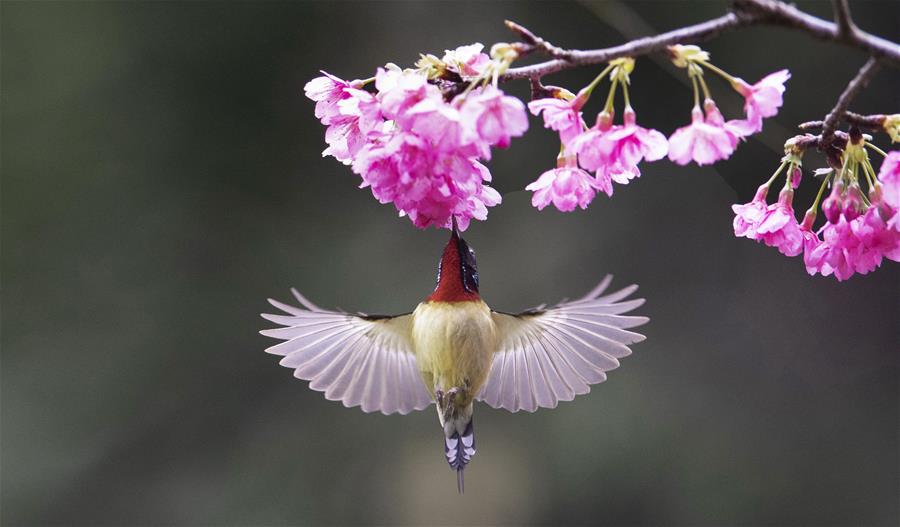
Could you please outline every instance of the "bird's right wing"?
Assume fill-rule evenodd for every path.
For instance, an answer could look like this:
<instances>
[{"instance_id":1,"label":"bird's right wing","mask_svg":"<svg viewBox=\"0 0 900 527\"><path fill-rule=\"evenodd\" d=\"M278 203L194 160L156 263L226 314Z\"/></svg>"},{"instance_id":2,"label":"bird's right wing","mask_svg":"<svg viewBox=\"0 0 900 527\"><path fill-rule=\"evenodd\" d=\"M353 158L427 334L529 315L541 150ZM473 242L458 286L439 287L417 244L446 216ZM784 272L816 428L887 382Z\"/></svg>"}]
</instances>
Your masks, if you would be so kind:
<instances>
[{"instance_id":1,"label":"bird's right wing","mask_svg":"<svg viewBox=\"0 0 900 527\"><path fill-rule=\"evenodd\" d=\"M493 312L492 316L497 327L499 345L493 359L489 376L482 391L477 398L495 408L503 408L513 412L521 410L532 412L540 408L555 408L559 401L573 400L576 395L588 393L590 385L602 382L607 378L605 372L620 366L618 359L631 354L628 345L644 340L644 336L626 329L647 323L648 317L621 315L643 305L644 299L623 300L637 289L636 284L605 296L600 296L613 280L608 274L602 282L589 293L578 300L562 302L551 308L538 307L515 315Z\"/></svg>"},{"instance_id":2,"label":"bird's right wing","mask_svg":"<svg viewBox=\"0 0 900 527\"><path fill-rule=\"evenodd\" d=\"M418 370L416 359L410 344L410 315L403 315L394 317L359 315L322 309L310 302L297 291L292 290L295 297L306 309L292 306L270 299L271 305L283 311L286 315L263 314L262 317L285 327L260 331L263 335L284 340L281 344L267 348L265 352L285 356L279 364L293 369L295 377L310 381L310 388L323 392L328 400L339 400L347 407L361 406L364 412L380 411L385 414L397 413L404 414L427 407L432 401Z\"/></svg>"}]
</instances>

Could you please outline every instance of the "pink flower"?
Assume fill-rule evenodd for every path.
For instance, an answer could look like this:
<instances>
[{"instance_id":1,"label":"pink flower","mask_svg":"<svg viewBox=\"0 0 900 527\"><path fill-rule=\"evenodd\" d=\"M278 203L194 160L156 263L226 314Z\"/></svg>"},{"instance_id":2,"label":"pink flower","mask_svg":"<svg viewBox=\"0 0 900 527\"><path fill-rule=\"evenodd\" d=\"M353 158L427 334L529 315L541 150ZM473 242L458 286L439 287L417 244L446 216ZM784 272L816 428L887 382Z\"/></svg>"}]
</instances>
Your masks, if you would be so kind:
<instances>
[{"instance_id":1,"label":"pink flower","mask_svg":"<svg viewBox=\"0 0 900 527\"><path fill-rule=\"evenodd\" d=\"M685 165L692 161L702 166L730 157L737 145L739 136L732 130L727 127L720 113L712 100L708 99L703 103L706 110L706 119L698 105L692 109L692 123L675 131L669 139L669 149L668 156L670 160L680 165Z\"/></svg>"},{"instance_id":2,"label":"pink flower","mask_svg":"<svg viewBox=\"0 0 900 527\"><path fill-rule=\"evenodd\" d=\"M665 157L668 151L668 144L664 135L658 131L641 127L636 124L636 115L633 109L629 105L625 110L623 116L623 125L615 125L599 139L600 149L608 161L604 168L614 181L621 184L627 184L630 179L641 176L638 164L645 159L651 162Z\"/></svg>"},{"instance_id":3,"label":"pink flower","mask_svg":"<svg viewBox=\"0 0 900 527\"><path fill-rule=\"evenodd\" d=\"M826 223L821 230L822 241L806 254L804 258L808 272L812 274L819 273L826 277L832 274L840 281L850 278L855 272L853 257L859 244L859 240L854 235L849 223L842 216L836 224ZM810 267L814 271L809 271Z\"/></svg>"},{"instance_id":4,"label":"pink flower","mask_svg":"<svg viewBox=\"0 0 900 527\"><path fill-rule=\"evenodd\" d=\"M317 77L308 82L304 87L305 94L309 99L316 101L315 116L324 124L329 124L330 119L339 113L338 108L338 103L343 99L350 97L348 90L352 88L359 88L359 81L349 82L332 75L322 70L323 76Z\"/></svg>"},{"instance_id":5,"label":"pink flower","mask_svg":"<svg viewBox=\"0 0 900 527\"><path fill-rule=\"evenodd\" d=\"M791 76L788 70L781 70L768 75L752 86L739 78L735 79L733 84L735 88L745 99L744 107L747 123L752 127L754 132L762 130L762 119L776 115L783 102L784 84Z\"/></svg>"},{"instance_id":6,"label":"pink flower","mask_svg":"<svg viewBox=\"0 0 900 527\"><path fill-rule=\"evenodd\" d=\"M534 100L528 103L528 108L533 115L543 114L545 127L557 131L560 135L561 142L565 146L583 131L583 124L580 109L585 101L580 97L570 100L565 100L554 98L547 98Z\"/></svg>"},{"instance_id":7,"label":"pink flower","mask_svg":"<svg viewBox=\"0 0 900 527\"><path fill-rule=\"evenodd\" d=\"M821 270L821 257L813 257L813 255L818 254L816 250L823 242L819 238L818 234L812 230L812 226L815 219L815 215L814 211L808 211L800 227L801 235L803 239L804 264L809 275L814 275Z\"/></svg>"},{"instance_id":8,"label":"pink flower","mask_svg":"<svg viewBox=\"0 0 900 527\"><path fill-rule=\"evenodd\" d=\"M383 121L380 116L378 106L373 95L365 91L354 89L346 89L347 98L341 99L337 104L337 112L331 115L325 137L328 146L322 155L326 156L330 155L346 164L350 164L353 158L365 143L367 134L382 125Z\"/></svg>"},{"instance_id":9,"label":"pink flower","mask_svg":"<svg viewBox=\"0 0 900 527\"><path fill-rule=\"evenodd\" d=\"M522 136L528 128L528 119L524 104L517 98L505 95L502 91L492 86L488 86L482 90L473 92L467 95L463 101L460 111L471 141L481 141L488 145L504 148L508 147L512 137Z\"/></svg>"},{"instance_id":10,"label":"pink flower","mask_svg":"<svg viewBox=\"0 0 900 527\"><path fill-rule=\"evenodd\" d=\"M803 248L803 236L793 210L791 203L793 195L793 189L781 190L777 203L768 206L764 215L755 227L757 238L768 246L778 248L781 253L790 257L800 254Z\"/></svg>"},{"instance_id":11,"label":"pink flower","mask_svg":"<svg viewBox=\"0 0 900 527\"><path fill-rule=\"evenodd\" d=\"M594 126L576 136L566 145L568 150L577 155L580 166L587 170L594 171L599 169L609 163L609 147L602 144L602 139L612 128L612 117L610 113L603 112L598 115Z\"/></svg>"},{"instance_id":12,"label":"pink flower","mask_svg":"<svg viewBox=\"0 0 900 527\"><path fill-rule=\"evenodd\" d=\"M758 189L755 196L751 202L744 204L733 204L732 208L736 215L733 221L735 236L740 237L745 237L756 240L758 236L756 228L765 215L767 210L766 198L769 187L766 185L761 185Z\"/></svg>"},{"instance_id":13,"label":"pink flower","mask_svg":"<svg viewBox=\"0 0 900 527\"><path fill-rule=\"evenodd\" d=\"M477 77L482 74L490 63L490 57L486 54L482 52L484 46L478 42L470 45L460 46L453 50L447 50L444 56L441 60L448 65L451 70L457 72L463 79Z\"/></svg>"},{"instance_id":14,"label":"pink flower","mask_svg":"<svg viewBox=\"0 0 900 527\"><path fill-rule=\"evenodd\" d=\"M576 166L576 160L573 156L559 159L557 168L545 172L535 181L528 185L526 189L534 192L532 199L532 205L541 210L552 202L557 209L564 212L573 211L577 205L584 210L594 197L596 182L589 174Z\"/></svg>"},{"instance_id":15,"label":"pink flower","mask_svg":"<svg viewBox=\"0 0 900 527\"><path fill-rule=\"evenodd\" d=\"M895 210L900 209L900 151L890 151L882 162L878 175L878 179L883 186L883 196L884 202Z\"/></svg>"},{"instance_id":16,"label":"pink flower","mask_svg":"<svg viewBox=\"0 0 900 527\"><path fill-rule=\"evenodd\" d=\"M375 84L378 91L377 99L380 105L382 115L387 120L394 120L400 127L407 127L409 123L408 109L425 100L444 101L438 87L428 83L425 76L412 71L402 71L395 67L379 68L376 74Z\"/></svg>"},{"instance_id":17,"label":"pink flower","mask_svg":"<svg viewBox=\"0 0 900 527\"><path fill-rule=\"evenodd\" d=\"M404 114L403 127L430 141L437 149L447 152L454 151L461 146L463 139L463 130L459 111L453 106L438 98L426 98L409 108Z\"/></svg>"},{"instance_id":18,"label":"pink flower","mask_svg":"<svg viewBox=\"0 0 900 527\"><path fill-rule=\"evenodd\" d=\"M443 152L434 148L428 141L412 133L396 132L367 143L359 152L353 164L353 170L363 178L362 187L370 187L373 194L381 203L393 203L402 216L408 216L417 227L424 228L430 226L449 227L452 216L456 216L462 229L468 225L470 219L486 219L487 208L501 202L500 194L483 183L490 181L490 172L482 165L473 159L454 152Z\"/></svg>"}]
</instances>

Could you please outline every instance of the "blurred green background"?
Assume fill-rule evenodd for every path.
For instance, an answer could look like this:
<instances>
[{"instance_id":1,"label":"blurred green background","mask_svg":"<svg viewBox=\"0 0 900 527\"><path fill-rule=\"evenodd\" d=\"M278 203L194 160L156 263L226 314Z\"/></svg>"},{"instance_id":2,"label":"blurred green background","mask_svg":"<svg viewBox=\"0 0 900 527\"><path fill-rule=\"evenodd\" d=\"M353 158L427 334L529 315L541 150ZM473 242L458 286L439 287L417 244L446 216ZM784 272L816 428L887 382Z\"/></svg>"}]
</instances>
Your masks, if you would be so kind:
<instances>
[{"instance_id":1,"label":"blurred green background","mask_svg":"<svg viewBox=\"0 0 900 527\"><path fill-rule=\"evenodd\" d=\"M478 454L467 472L468 493L460 498L442 456L440 432L432 409L404 417L371 415L327 401L261 351L274 342L259 335L266 297L286 298L294 285L320 305L372 312L406 312L430 292L446 232L418 230L370 197L346 167L320 156L324 134L301 87L322 68L345 78L366 77L387 60L408 66L423 52L512 39L501 23L507 17L564 47L601 47L720 15L726 2L544 3L2 2L2 521L3 525L582 524L639 525L897 525L900 464L898 433L898 264L843 282L806 275L801 261L732 235L730 204L745 201L779 163L779 146L799 122L823 116L865 58L862 54L781 29L752 27L705 44L717 64L751 81L784 66L793 71L782 112L729 160L706 169L647 163L642 178L574 214L536 211L523 187L552 165L559 144L539 123L489 164L505 201L465 235L478 254L484 298L498 309L514 310L583 293L610 271L618 284L641 283L648 340L593 392L555 410L517 415L478 406ZM632 76L634 104L643 123L669 133L689 120L691 95L682 73L657 56L639 60ZM852 2L859 25L890 38L900 34L896 2ZM859 112L897 112L898 76L885 70L853 106ZM545 79L577 90L598 71L588 68ZM726 116L736 116L741 102L718 80L712 82ZM796 209L806 209L817 186L807 179L797 196ZM800 7L830 19L828 2L806 2ZM806 168L822 167L821 157L809 155ZM505 88L526 97L522 82Z\"/></svg>"}]
</instances>

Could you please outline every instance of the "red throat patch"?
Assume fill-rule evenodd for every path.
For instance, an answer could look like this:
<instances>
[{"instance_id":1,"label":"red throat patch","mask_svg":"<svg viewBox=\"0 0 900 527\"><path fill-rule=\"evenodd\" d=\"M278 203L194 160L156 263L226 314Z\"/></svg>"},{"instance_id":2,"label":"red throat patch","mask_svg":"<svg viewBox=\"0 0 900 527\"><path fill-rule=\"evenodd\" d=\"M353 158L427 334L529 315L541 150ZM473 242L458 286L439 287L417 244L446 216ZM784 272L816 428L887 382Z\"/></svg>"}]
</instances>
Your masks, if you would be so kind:
<instances>
[{"instance_id":1,"label":"red throat patch","mask_svg":"<svg viewBox=\"0 0 900 527\"><path fill-rule=\"evenodd\" d=\"M440 302L453 302L476 301L481 299L476 289L467 289L463 277L463 268L460 256L459 236L454 233L445 247L440 262L438 283L433 293L427 297L425 301Z\"/></svg>"}]
</instances>

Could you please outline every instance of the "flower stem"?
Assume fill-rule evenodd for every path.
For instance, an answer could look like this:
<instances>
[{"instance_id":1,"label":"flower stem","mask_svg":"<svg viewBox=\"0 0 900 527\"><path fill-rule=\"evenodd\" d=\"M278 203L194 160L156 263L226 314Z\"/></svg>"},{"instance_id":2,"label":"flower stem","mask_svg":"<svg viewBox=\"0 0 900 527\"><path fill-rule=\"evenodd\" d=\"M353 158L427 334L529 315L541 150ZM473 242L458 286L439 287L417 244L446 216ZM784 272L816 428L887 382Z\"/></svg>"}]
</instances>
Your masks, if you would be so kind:
<instances>
[{"instance_id":1,"label":"flower stem","mask_svg":"<svg viewBox=\"0 0 900 527\"><path fill-rule=\"evenodd\" d=\"M766 187L770 186L774 181L780 174L788 164L788 161L783 161L767 182L765 184ZM790 178L788 175L788 181Z\"/></svg>"},{"instance_id":2,"label":"flower stem","mask_svg":"<svg viewBox=\"0 0 900 527\"><path fill-rule=\"evenodd\" d=\"M822 196L831 175L826 175L823 179L822 184L821 184L815 199L812 205L809 210L815 212L819 205Z\"/></svg>"},{"instance_id":3,"label":"flower stem","mask_svg":"<svg viewBox=\"0 0 900 527\"><path fill-rule=\"evenodd\" d=\"M593 90L603 79L612 69L615 66L610 64L598 75L595 78L584 90L586 90L586 93L590 94Z\"/></svg>"},{"instance_id":4,"label":"flower stem","mask_svg":"<svg viewBox=\"0 0 900 527\"><path fill-rule=\"evenodd\" d=\"M625 104L626 109L631 108L629 92L627 83L623 83L622 85L623 93Z\"/></svg>"},{"instance_id":5,"label":"flower stem","mask_svg":"<svg viewBox=\"0 0 900 527\"><path fill-rule=\"evenodd\" d=\"M697 77L691 76L692 85L693 87L694 105L695 107L699 107L699 91L698 84L696 78Z\"/></svg>"},{"instance_id":6,"label":"flower stem","mask_svg":"<svg viewBox=\"0 0 900 527\"><path fill-rule=\"evenodd\" d=\"M733 84L735 81L734 77L718 67L706 61L698 60L697 62L720 76L728 82Z\"/></svg>"},{"instance_id":7,"label":"flower stem","mask_svg":"<svg viewBox=\"0 0 900 527\"><path fill-rule=\"evenodd\" d=\"M885 157L887 157L887 153L883 150L876 146L868 142L864 142L865 146L868 147L878 153Z\"/></svg>"},{"instance_id":8,"label":"flower stem","mask_svg":"<svg viewBox=\"0 0 900 527\"><path fill-rule=\"evenodd\" d=\"M609 112L612 110L614 103L614 98L617 87L620 81L617 76L612 82L610 89L604 108L603 112Z\"/></svg>"},{"instance_id":9,"label":"flower stem","mask_svg":"<svg viewBox=\"0 0 900 527\"><path fill-rule=\"evenodd\" d=\"M703 91L705 99L711 99L711 95L707 85L702 75L697 75L698 79Z\"/></svg>"}]
</instances>

